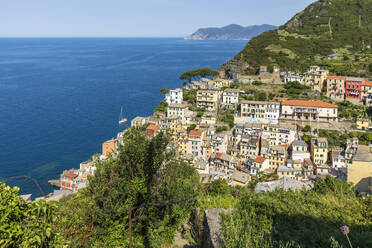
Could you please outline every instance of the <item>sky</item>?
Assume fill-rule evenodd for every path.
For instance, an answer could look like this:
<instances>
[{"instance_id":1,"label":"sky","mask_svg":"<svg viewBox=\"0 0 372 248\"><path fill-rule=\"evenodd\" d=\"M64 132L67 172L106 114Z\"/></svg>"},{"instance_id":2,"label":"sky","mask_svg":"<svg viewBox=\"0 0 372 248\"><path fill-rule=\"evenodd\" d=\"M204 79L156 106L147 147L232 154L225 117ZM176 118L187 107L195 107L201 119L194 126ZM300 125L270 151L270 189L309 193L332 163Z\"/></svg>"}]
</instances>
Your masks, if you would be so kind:
<instances>
[{"instance_id":1,"label":"sky","mask_svg":"<svg viewBox=\"0 0 372 248\"><path fill-rule=\"evenodd\" d=\"M314 0L180 0L49 0L0 0L0 37L182 37L190 34L203 27L221 27L230 24L248 25L265 24L279 25L283 24L295 14L302 10Z\"/></svg>"}]
</instances>

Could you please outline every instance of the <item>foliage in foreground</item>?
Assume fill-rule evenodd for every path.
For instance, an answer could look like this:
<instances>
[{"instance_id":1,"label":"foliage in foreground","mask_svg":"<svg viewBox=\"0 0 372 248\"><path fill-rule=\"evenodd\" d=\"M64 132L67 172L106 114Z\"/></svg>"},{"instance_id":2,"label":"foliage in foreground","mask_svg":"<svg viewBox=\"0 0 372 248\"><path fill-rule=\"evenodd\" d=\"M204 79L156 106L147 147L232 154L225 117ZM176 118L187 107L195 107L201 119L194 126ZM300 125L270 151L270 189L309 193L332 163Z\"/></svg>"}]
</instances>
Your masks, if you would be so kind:
<instances>
[{"instance_id":1,"label":"foliage in foreground","mask_svg":"<svg viewBox=\"0 0 372 248\"><path fill-rule=\"evenodd\" d=\"M98 163L95 176L90 178L88 187L71 198L60 204L59 213L60 218L56 223L56 229L63 230L64 237L71 241L72 247L129 247L129 218L132 218L132 227L133 247L160 247L165 244L171 244L178 227L186 220L192 210L196 207L199 184L199 177L195 169L183 163L172 160L173 153L167 152L168 136L162 132L152 139L147 139L143 128L132 128L124 137L124 145L119 147L120 153L117 158L110 157L106 160Z\"/></svg>"},{"instance_id":2,"label":"foliage in foreground","mask_svg":"<svg viewBox=\"0 0 372 248\"><path fill-rule=\"evenodd\" d=\"M222 215L222 222L224 247L303 247L348 247L347 241L339 228L344 225L350 226L349 236L354 247L372 247L372 214L371 210L372 198L361 200L354 195L353 187L340 180L327 177L312 190L308 191L292 192L277 191L270 193L262 193L256 194L251 191L244 191L237 208L231 215Z\"/></svg>"},{"instance_id":3,"label":"foliage in foreground","mask_svg":"<svg viewBox=\"0 0 372 248\"><path fill-rule=\"evenodd\" d=\"M56 217L54 214L55 206L42 201L27 203L18 195L18 188L12 188L4 184L0 183L0 247L40 247L44 248L51 247L65 247L64 243L58 233L52 231L52 224Z\"/></svg>"}]
</instances>

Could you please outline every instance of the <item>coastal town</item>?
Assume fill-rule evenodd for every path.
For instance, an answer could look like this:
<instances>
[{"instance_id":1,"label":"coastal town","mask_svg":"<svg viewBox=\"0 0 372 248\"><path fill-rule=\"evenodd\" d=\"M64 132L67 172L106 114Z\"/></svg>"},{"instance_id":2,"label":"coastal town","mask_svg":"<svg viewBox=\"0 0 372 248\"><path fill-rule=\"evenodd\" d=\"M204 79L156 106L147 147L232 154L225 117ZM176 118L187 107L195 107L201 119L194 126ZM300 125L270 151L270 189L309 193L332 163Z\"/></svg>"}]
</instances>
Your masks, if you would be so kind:
<instances>
[{"instance_id":1,"label":"coastal town","mask_svg":"<svg viewBox=\"0 0 372 248\"><path fill-rule=\"evenodd\" d=\"M353 106L372 106L372 80L345 76L333 76L318 66L310 67L307 73L280 72L278 68L273 68L272 72L268 72L267 67L262 66L258 75L242 77L238 80L222 79L218 76L214 78L204 78L184 84L184 88L172 89L163 89L164 99L150 117L136 117L131 122L131 127L146 126L146 134L150 139L162 131L169 131L171 135L170 148L174 149L178 157L196 168L205 183L221 178L227 180L230 185L246 186L251 181L262 177L289 181L293 188L311 187L321 178L330 175L354 184L358 193L370 193L372 189L372 145L370 117L361 115L353 119L341 118L337 103L349 101ZM64 171L55 185L61 187L52 194L52 199L75 192L86 186L89 176L95 175L95 160L103 160L110 156L116 156L117 148L125 132L102 144L102 153L80 164L80 168ZM293 83L301 85L314 93L323 95L326 101L307 99L283 99L269 100L255 99L250 90L242 90L247 86L262 88L265 84L271 87L277 85L281 87ZM336 145L323 135L326 131L337 132L346 140L343 144ZM264 190L268 190L270 184L261 186Z\"/></svg>"}]
</instances>

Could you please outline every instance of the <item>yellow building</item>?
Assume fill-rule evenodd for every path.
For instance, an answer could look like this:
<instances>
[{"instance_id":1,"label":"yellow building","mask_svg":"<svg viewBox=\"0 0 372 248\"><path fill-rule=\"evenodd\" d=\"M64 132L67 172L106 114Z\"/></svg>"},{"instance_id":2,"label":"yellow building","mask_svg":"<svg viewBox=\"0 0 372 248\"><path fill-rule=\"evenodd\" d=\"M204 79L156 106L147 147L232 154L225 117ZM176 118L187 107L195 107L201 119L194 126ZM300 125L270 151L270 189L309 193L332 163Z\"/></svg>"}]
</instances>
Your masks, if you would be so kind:
<instances>
[{"instance_id":1,"label":"yellow building","mask_svg":"<svg viewBox=\"0 0 372 248\"><path fill-rule=\"evenodd\" d=\"M274 170L276 170L279 166L283 166L286 165L287 157L287 151L285 146L281 145L276 145L278 146L273 146L270 148L269 159L269 169Z\"/></svg>"},{"instance_id":2,"label":"yellow building","mask_svg":"<svg viewBox=\"0 0 372 248\"><path fill-rule=\"evenodd\" d=\"M219 80L215 80L211 81L212 86L218 88L226 87L230 87L230 86L232 82L233 81L228 80L218 79Z\"/></svg>"},{"instance_id":3,"label":"yellow building","mask_svg":"<svg viewBox=\"0 0 372 248\"><path fill-rule=\"evenodd\" d=\"M102 144L102 154L103 156L107 156L114 151L115 151L115 140L113 139L108 141L107 141Z\"/></svg>"},{"instance_id":4,"label":"yellow building","mask_svg":"<svg viewBox=\"0 0 372 248\"><path fill-rule=\"evenodd\" d=\"M206 111L210 111L213 112L217 110L219 98L219 94L220 94L218 90L198 90L197 93L197 107L200 108L205 108Z\"/></svg>"},{"instance_id":5,"label":"yellow building","mask_svg":"<svg viewBox=\"0 0 372 248\"><path fill-rule=\"evenodd\" d=\"M370 123L369 120L363 119L358 119L356 123L357 129L362 130L369 130Z\"/></svg>"},{"instance_id":6,"label":"yellow building","mask_svg":"<svg viewBox=\"0 0 372 248\"><path fill-rule=\"evenodd\" d=\"M371 147L359 145L357 152L353 159L352 164L348 166L347 173L347 181L353 183L357 191L360 192L372 193L372 154L370 148Z\"/></svg>"},{"instance_id":7,"label":"yellow building","mask_svg":"<svg viewBox=\"0 0 372 248\"><path fill-rule=\"evenodd\" d=\"M304 74L304 84L311 87L311 89L317 91L321 92L323 87L325 84L327 80L329 73L329 71L327 70L323 70L318 66L312 66L308 72Z\"/></svg>"},{"instance_id":8,"label":"yellow building","mask_svg":"<svg viewBox=\"0 0 372 248\"><path fill-rule=\"evenodd\" d=\"M327 163L328 157L328 142L326 138L315 138L311 139L311 158L312 160L315 165L322 165Z\"/></svg>"}]
</instances>

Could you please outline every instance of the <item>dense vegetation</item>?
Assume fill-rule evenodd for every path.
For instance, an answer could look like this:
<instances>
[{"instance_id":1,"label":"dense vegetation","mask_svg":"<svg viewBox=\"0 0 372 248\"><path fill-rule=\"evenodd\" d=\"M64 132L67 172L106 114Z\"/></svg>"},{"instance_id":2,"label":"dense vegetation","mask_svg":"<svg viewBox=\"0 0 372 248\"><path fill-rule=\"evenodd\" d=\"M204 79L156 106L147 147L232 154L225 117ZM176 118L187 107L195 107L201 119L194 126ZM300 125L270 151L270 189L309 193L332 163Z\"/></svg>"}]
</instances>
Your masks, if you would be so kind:
<instances>
[{"instance_id":1,"label":"dense vegetation","mask_svg":"<svg viewBox=\"0 0 372 248\"><path fill-rule=\"evenodd\" d=\"M350 227L349 236L354 247L372 247L372 198L365 200L356 197L352 187L343 181L327 177L312 190L308 191L292 192L277 191L270 193L262 193L256 194L251 191L246 190L241 194L237 209L230 215L224 215L222 223L224 236L224 247L258 247L297 247L307 248L320 247L349 247L346 239L340 230L341 226L346 225Z\"/></svg>"},{"instance_id":2,"label":"dense vegetation","mask_svg":"<svg viewBox=\"0 0 372 248\"><path fill-rule=\"evenodd\" d=\"M44 248L55 247L64 247L65 243L57 232L52 231L52 225L56 219L55 210L56 209L55 204L48 204L44 201L41 201L30 203L25 202L18 194L18 188L11 188L0 182L0 247L20 247L24 248L33 247L40 247Z\"/></svg>"},{"instance_id":3,"label":"dense vegetation","mask_svg":"<svg viewBox=\"0 0 372 248\"><path fill-rule=\"evenodd\" d=\"M242 69L248 74L256 72L260 65L266 65L270 67L277 65L283 70L288 70L304 72L311 65L322 62L327 63L323 60L324 56L335 53L347 54L362 53L358 58L352 57L353 61L363 57L363 59L356 62L362 62L360 66L355 63L351 66L356 66L354 70L349 68L349 71L371 76L369 69L370 60L369 51L364 49L368 45L372 44L372 34L371 30L372 18L372 0L318 0L303 11L296 15L288 22L277 30L268 31L252 39L240 53L231 61L224 65L221 69L226 71L230 70L240 73ZM347 72L343 69L350 67L350 63L346 63L341 67L334 62L329 68L339 72ZM246 63L248 67L242 65Z\"/></svg>"},{"instance_id":4,"label":"dense vegetation","mask_svg":"<svg viewBox=\"0 0 372 248\"><path fill-rule=\"evenodd\" d=\"M155 111L164 112L164 113L167 112L168 103L162 100L159 104L155 109Z\"/></svg>"},{"instance_id":5,"label":"dense vegetation","mask_svg":"<svg viewBox=\"0 0 372 248\"><path fill-rule=\"evenodd\" d=\"M96 176L89 179L89 186L75 196L60 202L58 212L59 218L56 222L55 230L60 231L64 238L69 241L71 247L128 247L132 233L133 247L159 247L172 243L176 231L180 224L187 219L192 209L196 208L199 184L199 177L195 169L183 163L172 160L173 154L167 151L168 138L166 134L161 133L151 140L146 137L143 128L132 128L124 137L124 145L120 146L120 155L116 158L110 157L106 160L98 162Z\"/></svg>"},{"instance_id":6,"label":"dense vegetation","mask_svg":"<svg viewBox=\"0 0 372 248\"><path fill-rule=\"evenodd\" d=\"M209 77L213 77L219 75L219 73L209 68L199 68L201 69L197 69L184 72L180 77L180 80L186 80L189 82L193 81L193 80L197 81L201 79L202 78Z\"/></svg>"}]
</instances>

